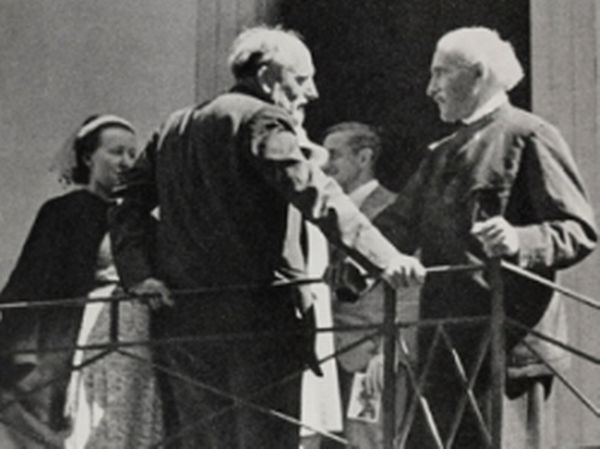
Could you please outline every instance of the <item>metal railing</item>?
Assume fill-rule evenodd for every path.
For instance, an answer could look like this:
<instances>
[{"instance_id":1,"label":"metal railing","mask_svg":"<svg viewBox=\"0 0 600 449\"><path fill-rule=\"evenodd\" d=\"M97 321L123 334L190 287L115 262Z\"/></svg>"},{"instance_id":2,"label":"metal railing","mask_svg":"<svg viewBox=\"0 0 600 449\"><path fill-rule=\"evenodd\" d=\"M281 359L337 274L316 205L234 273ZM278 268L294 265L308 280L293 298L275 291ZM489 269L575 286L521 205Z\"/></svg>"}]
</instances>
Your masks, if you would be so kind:
<instances>
[{"instance_id":1,"label":"metal railing","mask_svg":"<svg viewBox=\"0 0 600 449\"><path fill-rule=\"evenodd\" d=\"M505 315L502 279L502 270L507 270L555 290L585 306L600 310L600 303L500 259L492 259L483 264L430 267L426 270L428 276L449 272L486 270L491 287L491 312L489 316L439 319L426 319L412 322L396 321L396 292L389 287L385 287L384 308L384 323L375 325L320 328L314 332L339 332L368 331L367 335L345 347L340 348L317 362L323 363L351 350L376 335L384 335L383 449L403 449L418 409L425 418L427 428L439 449L452 449L464 413L469 407L475 415L478 427L489 448L502 449L502 419L506 359L504 338L506 330L511 328L530 333L596 365L600 364L600 358L529 328ZM232 401L231 405L210 416L200 417L199 422L206 422L237 407L244 407L310 430L345 445L345 439L321 429L309 426L296 418L259 405L256 400L262 394L302 375L302 371L295 372L273 384L264 387L248 397L235 397L228 392L217 389L199 379L193 379L166 366L141 358L127 349L144 345L153 346L179 344L186 342L204 343L273 337L273 332L248 332L130 341L123 341L119 336L119 302L144 299L123 294L104 298L69 298L40 301L15 301L0 304L0 311L13 309L81 306L86 303L103 302L110 304L110 324L107 342L80 346L76 345L59 348L47 348L48 351L83 350L100 352L71 369L83 369L109 354L116 353L151 365L158 371ZM423 392L423 387L433 356L433 349L442 343L452 356L453 366L463 389L450 429L444 441L436 423L430 402ZM432 347L418 370L408 362L406 368L413 397L400 424L396 414L396 355L399 351L410 360L409 351L401 330L410 327L430 327L435 328ZM482 335L475 353L475 362L469 375L445 327L451 325L472 326L486 324L488 328ZM183 299L204 294L253 290L259 291L305 284L324 283L322 278L308 278L271 285L235 285L172 291L175 297ZM490 420L486 420L474 393L475 383L488 352L489 356L492 395ZM594 416L600 417L600 408L563 374L540 356L534 348L528 347ZM26 396L61 379L55 378L1 405L0 413ZM169 437L155 447L166 447L192 429L181 429L180 434ZM2 351L3 355L38 351L33 348L10 352Z\"/></svg>"}]
</instances>

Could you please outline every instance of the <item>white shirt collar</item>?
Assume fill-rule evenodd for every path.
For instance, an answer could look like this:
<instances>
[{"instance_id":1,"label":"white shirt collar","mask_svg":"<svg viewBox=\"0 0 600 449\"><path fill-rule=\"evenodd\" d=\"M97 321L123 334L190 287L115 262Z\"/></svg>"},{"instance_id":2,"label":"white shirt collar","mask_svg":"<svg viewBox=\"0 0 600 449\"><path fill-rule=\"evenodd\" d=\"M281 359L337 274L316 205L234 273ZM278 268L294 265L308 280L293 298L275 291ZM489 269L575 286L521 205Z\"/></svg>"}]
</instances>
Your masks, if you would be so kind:
<instances>
[{"instance_id":1,"label":"white shirt collar","mask_svg":"<svg viewBox=\"0 0 600 449\"><path fill-rule=\"evenodd\" d=\"M363 184L348 194L349 197L357 207L360 207L366 199L379 185L378 179L373 179Z\"/></svg>"},{"instance_id":2,"label":"white shirt collar","mask_svg":"<svg viewBox=\"0 0 600 449\"><path fill-rule=\"evenodd\" d=\"M475 110L469 117L462 119L462 122L466 124L471 124L492 112L501 106L509 101L507 94L503 90L494 95L486 102Z\"/></svg>"}]
</instances>

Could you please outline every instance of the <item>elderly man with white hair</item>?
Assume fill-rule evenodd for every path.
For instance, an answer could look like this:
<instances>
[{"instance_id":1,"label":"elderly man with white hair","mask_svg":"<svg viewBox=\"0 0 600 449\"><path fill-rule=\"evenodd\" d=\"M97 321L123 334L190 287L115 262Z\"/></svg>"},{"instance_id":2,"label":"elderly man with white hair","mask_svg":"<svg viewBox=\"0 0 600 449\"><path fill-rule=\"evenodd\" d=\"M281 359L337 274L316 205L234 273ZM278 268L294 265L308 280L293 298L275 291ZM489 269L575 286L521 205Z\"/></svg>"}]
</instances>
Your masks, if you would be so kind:
<instances>
[{"instance_id":1,"label":"elderly man with white hair","mask_svg":"<svg viewBox=\"0 0 600 449\"><path fill-rule=\"evenodd\" d=\"M408 253L420 249L424 265L466 264L496 255L553 280L557 270L576 264L593 250L597 237L593 214L569 148L555 127L539 117L511 105L507 94L522 78L523 72L511 46L494 31L484 28L463 28L448 33L439 40L433 59L427 94L437 103L442 121L460 124L455 133L432 145L419 169L395 203L375 221L398 248ZM551 389L552 373L526 346L525 341L554 367L561 370L568 362L565 353L528 333L506 332L507 356L503 448L550 448L548 428L544 428L544 412ZM432 409L432 416L442 441L454 440L453 447L463 449L488 447L475 414L468 405L453 434L454 417L464 391L451 354L442 342L434 346L433 328L423 328L419 334L419 356L423 366L431 349L433 358L422 390ZM421 318L448 318L485 316L490 314L490 286L485 273L462 272L428 276L422 290ZM565 315L562 304L550 290L508 273L504 274L506 312L508 316L557 339L566 339ZM486 326L449 325L445 327L469 376L477 364L479 348L486 332ZM490 393L489 365L485 360L473 388L484 419L488 416ZM409 439L411 448L440 447L428 429L427 420L419 416Z\"/></svg>"},{"instance_id":2,"label":"elderly man with white hair","mask_svg":"<svg viewBox=\"0 0 600 449\"><path fill-rule=\"evenodd\" d=\"M310 289L295 286L274 288L273 284L303 276L307 261L300 223L288 223L288 206L292 204L331 240L394 285L421 281L425 271L417 259L400 254L353 204L338 185L305 156L301 150L297 129L305 105L318 96L313 79L315 72L310 52L297 34L275 28L259 27L243 31L234 42L228 63L237 82L233 89L207 102L174 113L152 139L130 172L124 174L123 201L111 214L111 232L116 264L127 291L154 296L150 303L156 310L153 320L154 337L175 339L179 342L158 351L159 364L170 373L168 385L174 398L173 420L178 432L172 436L184 448L298 449L298 429L283 420L234 401L240 398L297 418L300 397L300 372L313 346L301 332L311 320ZM157 229L152 223L152 211L158 207L160 219ZM186 296L170 293L174 290L187 290ZM204 295L190 292L211 287ZM228 334L243 335L242 339L227 338Z\"/></svg>"}]
</instances>

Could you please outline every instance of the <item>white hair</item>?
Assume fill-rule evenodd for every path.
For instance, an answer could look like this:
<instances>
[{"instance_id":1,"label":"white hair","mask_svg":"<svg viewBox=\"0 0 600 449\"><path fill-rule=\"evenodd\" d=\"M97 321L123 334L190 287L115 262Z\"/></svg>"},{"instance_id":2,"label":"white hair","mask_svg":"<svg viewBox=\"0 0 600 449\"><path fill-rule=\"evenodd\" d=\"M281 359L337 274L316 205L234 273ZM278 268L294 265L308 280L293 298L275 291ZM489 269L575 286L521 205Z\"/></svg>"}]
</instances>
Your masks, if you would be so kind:
<instances>
[{"instance_id":1,"label":"white hair","mask_svg":"<svg viewBox=\"0 0 600 449\"><path fill-rule=\"evenodd\" d=\"M305 47L301 37L298 33L278 27L258 26L252 28L246 29L237 36L232 45L228 59L228 64L233 75L238 79L255 75L259 67L267 63L275 62L281 65L289 65L296 49Z\"/></svg>"},{"instance_id":2,"label":"white hair","mask_svg":"<svg viewBox=\"0 0 600 449\"><path fill-rule=\"evenodd\" d=\"M466 62L472 64L480 63L489 70L495 80L505 91L509 91L519 83L524 75L523 70L510 43L502 39L496 31L483 27L465 27L448 32L437 42L437 50L448 53L455 53Z\"/></svg>"}]
</instances>

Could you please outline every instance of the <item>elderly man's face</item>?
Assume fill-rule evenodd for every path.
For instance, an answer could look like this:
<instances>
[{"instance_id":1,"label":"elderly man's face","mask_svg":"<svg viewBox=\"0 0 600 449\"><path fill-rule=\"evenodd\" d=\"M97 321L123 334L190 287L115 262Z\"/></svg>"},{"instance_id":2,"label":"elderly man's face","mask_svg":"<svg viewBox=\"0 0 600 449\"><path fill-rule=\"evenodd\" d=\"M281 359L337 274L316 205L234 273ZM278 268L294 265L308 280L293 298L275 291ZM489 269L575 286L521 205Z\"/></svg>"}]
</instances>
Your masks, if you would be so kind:
<instances>
[{"instance_id":1,"label":"elderly man's face","mask_svg":"<svg viewBox=\"0 0 600 449\"><path fill-rule=\"evenodd\" d=\"M304 118L304 109L306 104L314 99L318 98L318 92L314 82L315 70L310 53L306 47L298 45L297 48L290 49L289 62L280 67L279 76L273 87L272 94L272 98L275 103L290 113L295 119L300 126Z\"/></svg>"},{"instance_id":2,"label":"elderly man's face","mask_svg":"<svg viewBox=\"0 0 600 449\"><path fill-rule=\"evenodd\" d=\"M477 105L477 85L479 77L476 66L467 65L459 55L438 50L435 54L431 66L431 77L427 89L427 93L438 105L441 120L445 122L455 122L468 117L473 113Z\"/></svg>"}]
</instances>

